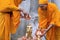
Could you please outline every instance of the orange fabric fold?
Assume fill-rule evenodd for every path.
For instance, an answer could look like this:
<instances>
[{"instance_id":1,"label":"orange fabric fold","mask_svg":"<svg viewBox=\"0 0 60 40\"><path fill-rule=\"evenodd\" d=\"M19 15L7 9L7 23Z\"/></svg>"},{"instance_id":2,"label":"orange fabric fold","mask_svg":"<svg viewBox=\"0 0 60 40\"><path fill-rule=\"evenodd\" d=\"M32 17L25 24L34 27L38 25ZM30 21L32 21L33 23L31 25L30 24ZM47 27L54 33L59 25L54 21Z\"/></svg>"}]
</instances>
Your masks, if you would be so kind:
<instances>
[{"instance_id":1,"label":"orange fabric fold","mask_svg":"<svg viewBox=\"0 0 60 40\"><path fill-rule=\"evenodd\" d=\"M0 40L10 40L10 34L12 34L16 33L16 31L20 22L20 12L15 10L19 10L14 1L16 0L1 0L0 1ZM18 1L16 1L16 2L17 2ZM10 12L10 13L9 14L9 12Z\"/></svg>"},{"instance_id":2,"label":"orange fabric fold","mask_svg":"<svg viewBox=\"0 0 60 40\"><path fill-rule=\"evenodd\" d=\"M60 21L59 20L60 18L58 9L55 4L51 3L48 3L47 12L44 11L40 9L40 6L38 9L38 14L39 20L38 18L39 24L39 28L45 29L51 24L57 25L53 27L46 33L46 37L47 39L45 40L56 40L55 36L56 38L55 34L56 36L55 31L56 33L55 29L56 31L56 27L60 27Z\"/></svg>"}]
</instances>

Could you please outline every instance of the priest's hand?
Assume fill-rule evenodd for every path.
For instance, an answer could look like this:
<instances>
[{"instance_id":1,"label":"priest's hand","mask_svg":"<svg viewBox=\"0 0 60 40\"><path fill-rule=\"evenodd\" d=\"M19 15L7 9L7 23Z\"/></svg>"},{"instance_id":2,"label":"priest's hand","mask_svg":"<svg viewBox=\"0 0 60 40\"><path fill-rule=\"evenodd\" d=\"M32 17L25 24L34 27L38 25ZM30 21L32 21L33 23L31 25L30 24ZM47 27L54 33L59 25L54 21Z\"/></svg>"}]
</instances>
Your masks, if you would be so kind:
<instances>
[{"instance_id":1,"label":"priest's hand","mask_svg":"<svg viewBox=\"0 0 60 40\"><path fill-rule=\"evenodd\" d=\"M21 17L27 19L25 20L30 20L31 18L31 17L24 9L20 9L21 16L20 14Z\"/></svg>"},{"instance_id":2,"label":"priest's hand","mask_svg":"<svg viewBox=\"0 0 60 40\"><path fill-rule=\"evenodd\" d=\"M24 12L22 16L22 14L20 15L22 19L23 18L27 20L30 20L31 18L31 16L29 14L25 13Z\"/></svg>"},{"instance_id":3,"label":"priest's hand","mask_svg":"<svg viewBox=\"0 0 60 40\"><path fill-rule=\"evenodd\" d=\"M36 36L44 37L43 36L45 35L46 29L43 29L39 30L39 28L36 32Z\"/></svg>"},{"instance_id":4,"label":"priest's hand","mask_svg":"<svg viewBox=\"0 0 60 40\"><path fill-rule=\"evenodd\" d=\"M24 17L26 20L30 20L31 18L29 14L25 13L24 16Z\"/></svg>"}]
</instances>

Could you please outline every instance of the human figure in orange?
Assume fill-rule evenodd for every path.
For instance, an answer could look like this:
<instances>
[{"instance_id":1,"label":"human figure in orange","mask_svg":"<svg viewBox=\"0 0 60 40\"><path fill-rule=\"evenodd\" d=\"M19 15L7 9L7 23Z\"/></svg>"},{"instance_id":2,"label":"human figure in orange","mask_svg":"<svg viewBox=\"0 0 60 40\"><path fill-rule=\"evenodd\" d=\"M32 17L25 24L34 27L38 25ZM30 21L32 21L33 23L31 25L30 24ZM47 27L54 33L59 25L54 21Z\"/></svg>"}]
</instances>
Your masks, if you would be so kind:
<instances>
[{"instance_id":1,"label":"human figure in orange","mask_svg":"<svg viewBox=\"0 0 60 40\"><path fill-rule=\"evenodd\" d=\"M19 3L23 2L21 1L23 0L0 0L0 40L10 40L10 34L12 34L16 33L16 29L17 29L20 22L20 16L22 16L20 12L23 12L23 10L18 8ZM30 18L28 18L29 16L29 15L25 13L23 18L28 19ZM27 16L27 17L26 18L26 16Z\"/></svg>"},{"instance_id":2,"label":"human figure in orange","mask_svg":"<svg viewBox=\"0 0 60 40\"><path fill-rule=\"evenodd\" d=\"M40 36L43 36L45 33L46 32L46 40L60 40L60 32L59 32L60 31L60 21L59 21L60 20L60 16L59 16L60 14L59 11L57 7L54 3L49 3L48 0L40 0L38 2L39 3L39 8L38 8L38 21L39 21L39 27L38 28L40 28L40 30L42 34ZM47 30L49 27L50 29L48 31ZM46 31L47 31L47 32Z\"/></svg>"}]
</instances>

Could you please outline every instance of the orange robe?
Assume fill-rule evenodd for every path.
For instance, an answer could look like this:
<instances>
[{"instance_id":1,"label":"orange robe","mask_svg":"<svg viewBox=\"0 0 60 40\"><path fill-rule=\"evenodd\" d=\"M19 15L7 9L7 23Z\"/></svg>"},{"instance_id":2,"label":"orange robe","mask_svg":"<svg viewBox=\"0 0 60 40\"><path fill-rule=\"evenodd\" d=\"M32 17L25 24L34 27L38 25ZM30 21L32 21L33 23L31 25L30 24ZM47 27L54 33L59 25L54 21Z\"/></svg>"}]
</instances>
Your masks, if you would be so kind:
<instances>
[{"instance_id":1,"label":"orange robe","mask_svg":"<svg viewBox=\"0 0 60 40\"><path fill-rule=\"evenodd\" d=\"M18 10L18 7L15 5L14 0L0 0L0 40L10 40L10 36L11 32L12 34L16 33L16 29L17 29L20 22L20 12L15 10ZM8 12L12 11L11 12L13 13L6 13ZM17 1L16 0L16 2L17 2Z\"/></svg>"},{"instance_id":2,"label":"orange robe","mask_svg":"<svg viewBox=\"0 0 60 40\"><path fill-rule=\"evenodd\" d=\"M59 14L58 9L55 4L51 3L48 3L47 11L44 11L40 9L40 6L38 9L38 16L39 14L38 18L39 16L38 22L39 20L39 28L44 29L45 29L51 24L57 25L56 26L51 28L47 33L46 36L47 40L57 40L55 38L56 36L55 31L56 33L55 29L56 31L56 27L60 27L60 20L59 22L60 17L58 16Z\"/></svg>"},{"instance_id":3,"label":"orange robe","mask_svg":"<svg viewBox=\"0 0 60 40\"><path fill-rule=\"evenodd\" d=\"M56 40L60 40L60 11L56 13L55 16L55 22L56 20L55 24L58 26L56 27L55 28L55 38Z\"/></svg>"},{"instance_id":4,"label":"orange robe","mask_svg":"<svg viewBox=\"0 0 60 40\"><path fill-rule=\"evenodd\" d=\"M13 35L15 33L19 23L21 22L19 22L20 20L20 12L18 11L13 11L13 13L11 17L11 21L12 29L11 27L12 31L11 31ZM18 7L18 5L23 1L21 0L13 0L15 4L16 7ZM13 2L12 1L12 3L13 3Z\"/></svg>"},{"instance_id":5,"label":"orange robe","mask_svg":"<svg viewBox=\"0 0 60 40\"><path fill-rule=\"evenodd\" d=\"M15 5L18 6L22 1L23 0L14 0Z\"/></svg>"}]
</instances>

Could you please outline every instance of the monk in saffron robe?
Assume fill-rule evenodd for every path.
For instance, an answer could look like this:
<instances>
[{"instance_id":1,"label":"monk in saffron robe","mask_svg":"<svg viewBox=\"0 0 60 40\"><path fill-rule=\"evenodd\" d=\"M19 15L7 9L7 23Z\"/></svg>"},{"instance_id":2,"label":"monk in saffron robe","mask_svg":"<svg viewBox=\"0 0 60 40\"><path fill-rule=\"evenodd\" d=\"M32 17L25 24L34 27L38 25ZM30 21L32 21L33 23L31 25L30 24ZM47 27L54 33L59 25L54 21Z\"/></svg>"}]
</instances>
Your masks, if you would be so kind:
<instances>
[{"instance_id":1,"label":"monk in saffron robe","mask_svg":"<svg viewBox=\"0 0 60 40\"><path fill-rule=\"evenodd\" d=\"M10 34L12 34L16 33L16 29L17 29L20 22L20 11L17 10L19 10L18 7L19 3L23 2L21 1L23 0L0 0L0 40L10 40Z\"/></svg>"},{"instance_id":2,"label":"monk in saffron robe","mask_svg":"<svg viewBox=\"0 0 60 40\"><path fill-rule=\"evenodd\" d=\"M45 31L47 31L43 29L48 29L46 28L51 27L50 29L46 34L46 40L60 40L60 31L59 33L60 29L59 26L60 28L60 20L59 22L60 19L59 14L60 14L57 7L54 3L48 3L48 0L39 0L38 3L39 3L38 14L39 20L38 18L39 23L39 27L42 33L41 37L42 36L43 36Z\"/></svg>"}]
</instances>

